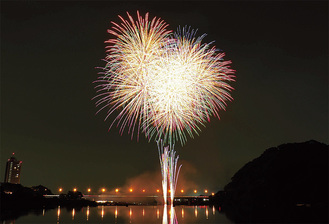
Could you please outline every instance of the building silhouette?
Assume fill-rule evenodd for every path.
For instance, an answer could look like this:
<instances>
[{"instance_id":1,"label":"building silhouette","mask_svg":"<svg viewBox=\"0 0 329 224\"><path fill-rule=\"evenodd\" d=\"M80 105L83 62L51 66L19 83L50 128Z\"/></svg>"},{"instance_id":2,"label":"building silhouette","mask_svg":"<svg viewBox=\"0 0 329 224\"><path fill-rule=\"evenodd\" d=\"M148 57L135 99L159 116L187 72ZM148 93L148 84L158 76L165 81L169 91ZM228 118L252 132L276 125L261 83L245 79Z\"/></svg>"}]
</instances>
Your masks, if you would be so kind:
<instances>
[{"instance_id":1,"label":"building silhouette","mask_svg":"<svg viewBox=\"0 0 329 224\"><path fill-rule=\"evenodd\" d=\"M5 179L4 181L5 183L20 184L20 175L22 163L22 161L18 161L14 156L14 152L12 156L10 159L9 158L6 164Z\"/></svg>"}]
</instances>

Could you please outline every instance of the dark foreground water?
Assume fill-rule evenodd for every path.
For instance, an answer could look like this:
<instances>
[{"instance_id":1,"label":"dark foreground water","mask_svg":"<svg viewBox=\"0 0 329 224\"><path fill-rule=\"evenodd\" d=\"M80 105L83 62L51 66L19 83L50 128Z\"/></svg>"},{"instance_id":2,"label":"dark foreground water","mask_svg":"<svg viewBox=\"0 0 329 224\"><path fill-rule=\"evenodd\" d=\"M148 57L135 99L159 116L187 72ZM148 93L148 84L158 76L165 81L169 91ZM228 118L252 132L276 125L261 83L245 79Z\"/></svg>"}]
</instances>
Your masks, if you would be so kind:
<instances>
[{"instance_id":1,"label":"dark foreground water","mask_svg":"<svg viewBox=\"0 0 329 224\"><path fill-rule=\"evenodd\" d=\"M181 224L200 223L232 223L224 214L214 207L204 206L177 206L173 207L157 206L100 206L96 207L85 207L80 210L74 209L60 208L29 213L28 215L20 217L15 220L9 220L3 221L3 224L8 223L13 223L17 224L24 223L69 223L127 223L131 224L144 223L151 223L172 224L177 223Z\"/></svg>"}]
</instances>

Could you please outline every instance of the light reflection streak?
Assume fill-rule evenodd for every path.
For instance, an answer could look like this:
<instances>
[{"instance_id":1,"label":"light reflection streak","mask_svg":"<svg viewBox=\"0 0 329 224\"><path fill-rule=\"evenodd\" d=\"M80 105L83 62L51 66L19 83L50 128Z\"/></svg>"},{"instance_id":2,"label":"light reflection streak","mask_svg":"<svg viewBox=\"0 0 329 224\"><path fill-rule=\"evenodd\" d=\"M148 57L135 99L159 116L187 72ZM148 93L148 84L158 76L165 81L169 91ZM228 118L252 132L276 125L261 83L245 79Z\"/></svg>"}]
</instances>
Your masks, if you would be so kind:
<instances>
[{"instance_id":1,"label":"light reflection streak","mask_svg":"<svg viewBox=\"0 0 329 224\"><path fill-rule=\"evenodd\" d=\"M142 214L144 217L145 215L145 209L143 207Z\"/></svg>"},{"instance_id":2,"label":"light reflection streak","mask_svg":"<svg viewBox=\"0 0 329 224\"><path fill-rule=\"evenodd\" d=\"M45 214L45 208L43 208L43 212L42 213L44 217Z\"/></svg>"},{"instance_id":3,"label":"light reflection streak","mask_svg":"<svg viewBox=\"0 0 329 224\"><path fill-rule=\"evenodd\" d=\"M105 213L104 210L104 206L102 206L101 215L102 220L103 218Z\"/></svg>"},{"instance_id":4,"label":"light reflection streak","mask_svg":"<svg viewBox=\"0 0 329 224\"><path fill-rule=\"evenodd\" d=\"M182 215L183 220L185 216L184 208L182 207L181 213Z\"/></svg>"},{"instance_id":5,"label":"light reflection streak","mask_svg":"<svg viewBox=\"0 0 329 224\"><path fill-rule=\"evenodd\" d=\"M115 219L117 219L118 215L118 209L116 205L115 212Z\"/></svg>"},{"instance_id":6,"label":"light reflection streak","mask_svg":"<svg viewBox=\"0 0 329 224\"><path fill-rule=\"evenodd\" d=\"M89 219L90 209L88 205L87 208L86 214L87 218L87 222Z\"/></svg>"},{"instance_id":7,"label":"light reflection streak","mask_svg":"<svg viewBox=\"0 0 329 224\"><path fill-rule=\"evenodd\" d=\"M208 215L209 211L208 213L208 208L207 206L205 211L206 219L208 219Z\"/></svg>"},{"instance_id":8,"label":"light reflection streak","mask_svg":"<svg viewBox=\"0 0 329 224\"><path fill-rule=\"evenodd\" d=\"M73 208L72 211L72 220L74 220L75 214L75 208Z\"/></svg>"},{"instance_id":9,"label":"light reflection streak","mask_svg":"<svg viewBox=\"0 0 329 224\"><path fill-rule=\"evenodd\" d=\"M58 206L57 213L57 221L59 221L60 214L61 210L60 211L60 206Z\"/></svg>"},{"instance_id":10,"label":"light reflection streak","mask_svg":"<svg viewBox=\"0 0 329 224\"><path fill-rule=\"evenodd\" d=\"M197 206L195 206L194 212L196 219L198 215L198 213Z\"/></svg>"},{"instance_id":11,"label":"light reflection streak","mask_svg":"<svg viewBox=\"0 0 329 224\"><path fill-rule=\"evenodd\" d=\"M163 216L163 222L161 223L165 224L168 224L167 211L167 204L164 205Z\"/></svg>"},{"instance_id":12,"label":"light reflection streak","mask_svg":"<svg viewBox=\"0 0 329 224\"><path fill-rule=\"evenodd\" d=\"M131 218L133 213L132 211L132 208L130 208L129 212L129 216L131 220Z\"/></svg>"},{"instance_id":13,"label":"light reflection streak","mask_svg":"<svg viewBox=\"0 0 329 224\"><path fill-rule=\"evenodd\" d=\"M160 212L158 207L157 209L157 219L161 218L160 217Z\"/></svg>"},{"instance_id":14,"label":"light reflection streak","mask_svg":"<svg viewBox=\"0 0 329 224\"><path fill-rule=\"evenodd\" d=\"M213 215L215 215L215 206L212 207Z\"/></svg>"},{"instance_id":15,"label":"light reflection streak","mask_svg":"<svg viewBox=\"0 0 329 224\"><path fill-rule=\"evenodd\" d=\"M170 212L170 223L168 224L178 224L177 217L176 218L175 207L174 209L173 205L171 205Z\"/></svg>"}]
</instances>

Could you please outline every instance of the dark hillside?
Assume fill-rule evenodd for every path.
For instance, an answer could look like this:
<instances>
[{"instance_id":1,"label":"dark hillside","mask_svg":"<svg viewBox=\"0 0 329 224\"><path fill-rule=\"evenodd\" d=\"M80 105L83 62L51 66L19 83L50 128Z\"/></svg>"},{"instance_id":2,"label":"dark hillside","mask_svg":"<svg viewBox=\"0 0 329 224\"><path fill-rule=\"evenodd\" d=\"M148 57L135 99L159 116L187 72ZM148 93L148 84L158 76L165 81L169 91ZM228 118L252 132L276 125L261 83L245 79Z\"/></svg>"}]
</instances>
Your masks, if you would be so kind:
<instances>
[{"instance_id":1,"label":"dark hillside","mask_svg":"<svg viewBox=\"0 0 329 224\"><path fill-rule=\"evenodd\" d=\"M267 149L261 156L248 163L237 172L232 178L230 183L225 187L225 191L217 193L217 200L230 218L236 222L266 222L277 223L282 222L301 223L328 222L328 145L313 140L303 143L290 143Z\"/></svg>"}]
</instances>

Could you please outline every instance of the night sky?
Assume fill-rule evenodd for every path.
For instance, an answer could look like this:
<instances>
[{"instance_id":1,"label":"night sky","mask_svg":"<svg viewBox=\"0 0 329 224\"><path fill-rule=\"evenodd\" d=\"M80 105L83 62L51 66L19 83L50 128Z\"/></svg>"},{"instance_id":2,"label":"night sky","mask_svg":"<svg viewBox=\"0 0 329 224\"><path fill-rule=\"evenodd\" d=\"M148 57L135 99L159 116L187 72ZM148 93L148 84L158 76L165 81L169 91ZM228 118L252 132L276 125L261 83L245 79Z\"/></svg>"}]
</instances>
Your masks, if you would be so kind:
<instances>
[{"instance_id":1,"label":"night sky","mask_svg":"<svg viewBox=\"0 0 329 224\"><path fill-rule=\"evenodd\" d=\"M117 128L108 131L110 121L104 121L105 111L96 115L94 82L101 67L106 64L101 60L105 57L104 41L111 37L107 32L111 21L119 22L117 15L125 16L127 10L136 17L136 9L143 14L150 11L150 17L158 16L170 24L169 29L175 30L179 26L187 25L198 29L198 34L207 33L206 42L215 41L216 47L226 52L225 60L232 60L232 68L236 70L236 82L231 84L235 89L232 93L234 101L228 103L227 110L219 112L221 119L212 118L200 134L193 139L189 139L183 147L177 144L175 148L180 156L180 161L183 165L179 181L179 187L205 189L215 192L225 186L236 171L249 161L259 156L267 148L290 142L303 142L312 139L328 144L328 3L311 1L239 2L192 1L130 2L39 1L9 2L1 1L1 164L0 177L3 182L6 161L14 151L16 158L23 161L20 183L25 186L44 185L55 191L60 185L65 191L76 187L83 192L88 186L95 190L104 187L111 189L122 186L137 185L160 186L160 168L156 142L149 142L143 137L131 140L127 132L121 137Z\"/></svg>"}]
</instances>

